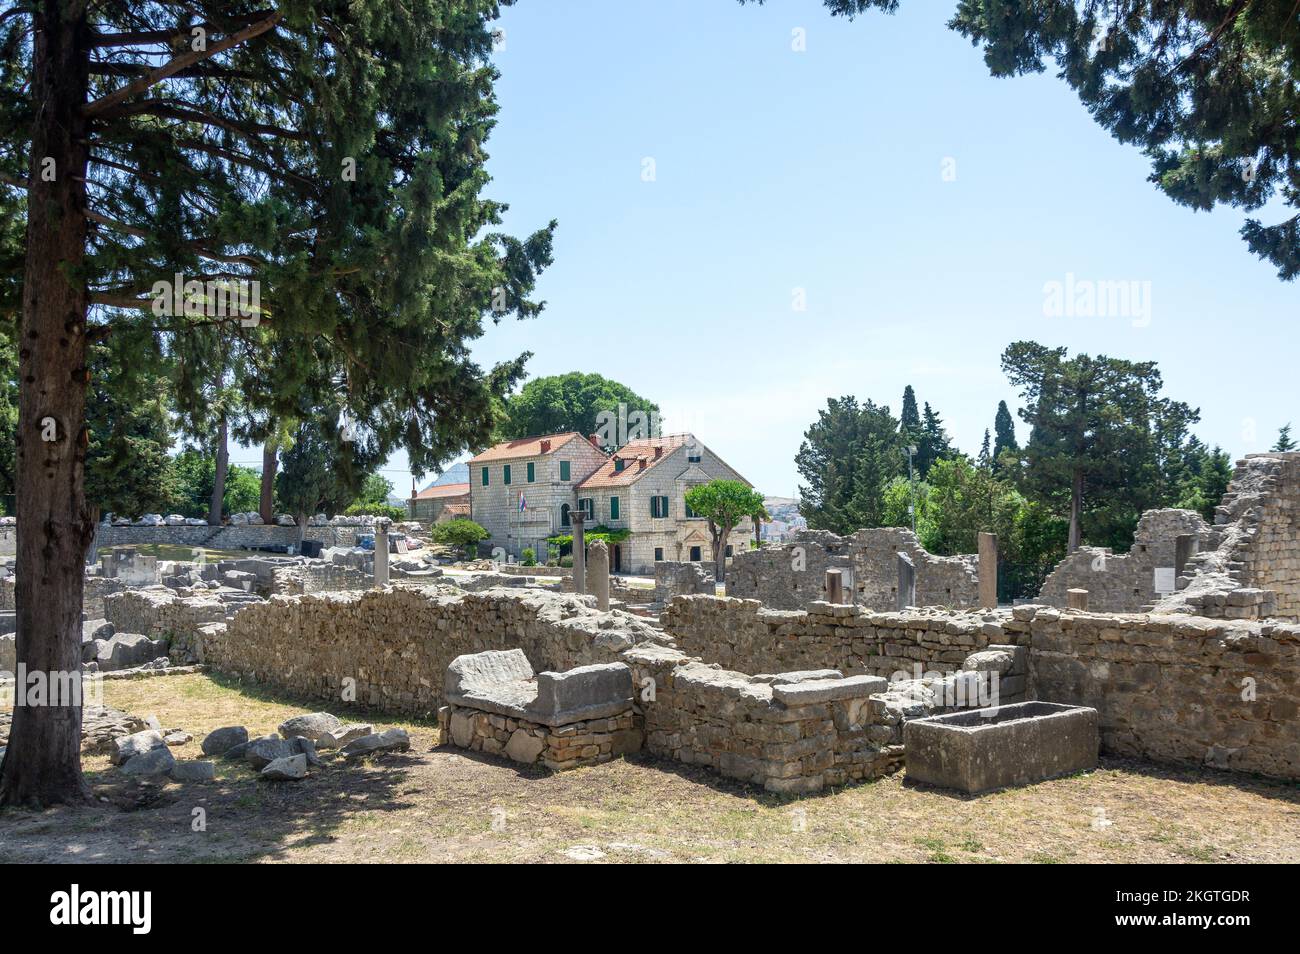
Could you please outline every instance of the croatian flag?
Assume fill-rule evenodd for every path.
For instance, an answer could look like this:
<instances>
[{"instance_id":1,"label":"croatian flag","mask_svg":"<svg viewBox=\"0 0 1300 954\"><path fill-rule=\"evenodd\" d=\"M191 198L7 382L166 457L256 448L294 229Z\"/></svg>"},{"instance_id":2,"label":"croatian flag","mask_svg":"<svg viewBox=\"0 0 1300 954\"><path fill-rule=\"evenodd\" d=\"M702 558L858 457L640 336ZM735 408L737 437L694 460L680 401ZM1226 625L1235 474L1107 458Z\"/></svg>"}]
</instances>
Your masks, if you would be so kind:
<instances>
[{"instance_id":1,"label":"croatian flag","mask_svg":"<svg viewBox=\"0 0 1300 954\"><path fill-rule=\"evenodd\" d=\"M525 497L522 491L519 497L519 504L518 509L520 513L525 512L527 508Z\"/></svg>"}]
</instances>

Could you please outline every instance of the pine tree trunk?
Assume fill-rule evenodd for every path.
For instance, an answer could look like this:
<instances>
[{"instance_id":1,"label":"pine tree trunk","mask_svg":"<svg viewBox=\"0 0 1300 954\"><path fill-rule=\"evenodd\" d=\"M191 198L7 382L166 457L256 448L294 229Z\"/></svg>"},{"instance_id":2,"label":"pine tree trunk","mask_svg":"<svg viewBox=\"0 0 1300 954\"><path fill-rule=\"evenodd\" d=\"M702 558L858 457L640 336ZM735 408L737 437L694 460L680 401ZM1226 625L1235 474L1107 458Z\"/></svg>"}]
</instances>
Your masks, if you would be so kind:
<instances>
[{"instance_id":1,"label":"pine tree trunk","mask_svg":"<svg viewBox=\"0 0 1300 954\"><path fill-rule=\"evenodd\" d=\"M226 415L223 411L219 421L214 481L207 523L211 526L220 526L222 522L224 487L227 475L229 458L228 445L228 424Z\"/></svg>"},{"instance_id":2,"label":"pine tree trunk","mask_svg":"<svg viewBox=\"0 0 1300 954\"><path fill-rule=\"evenodd\" d=\"M59 672L80 676L84 558L94 527L84 493L86 368L86 288L78 273L84 259L87 235L85 186L87 126L81 111L86 99L89 46L85 3L44 0L36 6L31 102L36 110L33 130L19 357L20 396L17 441L17 546L16 579L17 662L28 673L39 672L58 681ZM62 699L62 705L15 706L0 782L0 804L44 805L80 800L88 796L80 766L81 699ZM44 440L53 427L55 440Z\"/></svg>"},{"instance_id":3,"label":"pine tree trunk","mask_svg":"<svg viewBox=\"0 0 1300 954\"><path fill-rule=\"evenodd\" d=\"M274 522L274 483L277 467L277 448L273 440L269 438L263 445L263 454L261 480L259 510L260 515L265 523L269 525Z\"/></svg>"},{"instance_id":4,"label":"pine tree trunk","mask_svg":"<svg viewBox=\"0 0 1300 954\"><path fill-rule=\"evenodd\" d=\"M1068 542L1068 552L1075 552L1081 544L1081 505L1083 478L1082 469L1076 468L1072 475L1072 485Z\"/></svg>"}]
</instances>

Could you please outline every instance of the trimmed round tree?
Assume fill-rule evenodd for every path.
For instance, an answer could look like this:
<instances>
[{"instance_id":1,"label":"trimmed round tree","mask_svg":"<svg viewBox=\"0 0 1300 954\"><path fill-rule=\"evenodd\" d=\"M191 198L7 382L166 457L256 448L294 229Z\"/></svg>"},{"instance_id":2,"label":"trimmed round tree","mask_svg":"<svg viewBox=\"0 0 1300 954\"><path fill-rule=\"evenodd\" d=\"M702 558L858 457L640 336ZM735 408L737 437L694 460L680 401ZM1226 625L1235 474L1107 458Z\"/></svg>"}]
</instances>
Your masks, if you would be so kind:
<instances>
[{"instance_id":1,"label":"trimmed round tree","mask_svg":"<svg viewBox=\"0 0 1300 954\"><path fill-rule=\"evenodd\" d=\"M716 582L725 582L725 547L728 536L743 519L764 513L763 496L743 481L724 479L718 479L688 489L685 494L685 503L697 514L706 520L714 556Z\"/></svg>"}]
</instances>

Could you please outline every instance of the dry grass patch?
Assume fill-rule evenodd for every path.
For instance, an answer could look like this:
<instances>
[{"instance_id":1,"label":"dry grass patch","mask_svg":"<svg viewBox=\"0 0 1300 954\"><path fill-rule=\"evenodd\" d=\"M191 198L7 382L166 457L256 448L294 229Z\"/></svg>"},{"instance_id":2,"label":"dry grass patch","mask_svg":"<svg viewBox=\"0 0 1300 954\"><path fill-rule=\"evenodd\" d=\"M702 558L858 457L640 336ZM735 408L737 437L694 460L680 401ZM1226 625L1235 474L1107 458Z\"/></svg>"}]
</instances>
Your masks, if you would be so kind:
<instances>
[{"instance_id":1,"label":"dry grass patch","mask_svg":"<svg viewBox=\"0 0 1300 954\"><path fill-rule=\"evenodd\" d=\"M641 757L554 775L440 746L435 724L364 716L339 707L339 717L407 728L413 749L352 766L336 758L301 783L266 784L245 766L218 761L218 780L210 785L125 785L103 758L86 759L87 773L104 803L39 812L0 812L0 860L275 861L474 861L561 862L579 860L636 862L835 861L963 863L1032 862L1300 862L1300 786L1108 758L1096 772L974 798L909 785L899 776L802 799L788 800L679 764ZM290 715L322 708L319 702L296 701L201 675L106 682L106 703L190 731L196 739L175 752L179 758L198 757L203 734L222 725L245 724L253 734L268 732ZM192 831L195 808L203 808L208 830Z\"/></svg>"}]
</instances>

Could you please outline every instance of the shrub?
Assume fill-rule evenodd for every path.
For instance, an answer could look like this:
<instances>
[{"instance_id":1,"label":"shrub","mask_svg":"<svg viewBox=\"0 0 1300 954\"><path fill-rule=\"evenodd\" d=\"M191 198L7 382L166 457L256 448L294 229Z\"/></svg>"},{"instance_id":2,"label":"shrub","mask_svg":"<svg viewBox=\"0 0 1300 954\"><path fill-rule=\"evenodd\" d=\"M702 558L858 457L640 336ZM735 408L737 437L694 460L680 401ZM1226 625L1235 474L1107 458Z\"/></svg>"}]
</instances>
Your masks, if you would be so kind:
<instances>
[{"instance_id":1,"label":"shrub","mask_svg":"<svg viewBox=\"0 0 1300 954\"><path fill-rule=\"evenodd\" d=\"M522 565L530 567L535 566L537 562L534 549L530 548L524 548L521 553L522 561Z\"/></svg>"}]
</instances>

